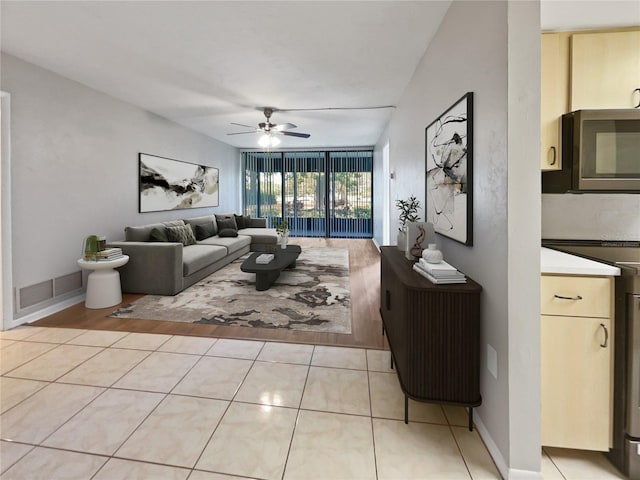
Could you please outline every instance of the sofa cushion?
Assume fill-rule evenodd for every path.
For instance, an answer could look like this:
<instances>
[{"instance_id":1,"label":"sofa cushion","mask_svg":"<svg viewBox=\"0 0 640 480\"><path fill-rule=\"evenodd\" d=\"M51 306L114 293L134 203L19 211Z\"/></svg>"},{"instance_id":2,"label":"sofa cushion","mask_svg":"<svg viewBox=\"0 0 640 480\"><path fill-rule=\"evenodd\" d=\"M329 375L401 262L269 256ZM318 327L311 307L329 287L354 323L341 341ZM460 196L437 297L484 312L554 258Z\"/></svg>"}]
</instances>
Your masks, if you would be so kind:
<instances>
[{"instance_id":1,"label":"sofa cushion","mask_svg":"<svg viewBox=\"0 0 640 480\"><path fill-rule=\"evenodd\" d=\"M222 228L218 233L219 237L237 237L238 235L238 231L232 228Z\"/></svg>"},{"instance_id":2,"label":"sofa cushion","mask_svg":"<svg viewBox=\"0 0 640 480\"><path fill-rule=\"evenodd\" d=\"M267 244L271 244L275 245L277 242L277 234L275 228L246 228L242 230L242 235L246 235L251 237L251 243Z\"/></svg>"},{"instance_id":3,"label":"sofa cushion","mask_svg":"<svg viewBox=\"0 0 640 480\"><path fill-rule=\"evenodd\" d=\"M179 226L170 226L165 228L169 241L182 243L184 246L188 246L196 244L196 239L190 225L183 225Z\"/></svg>"},{"instance_id":4,"label":"sofa cushion","mask_svg":"<svg viewBox=\"0 0 640 480\"><path fill-rule=\"evenodd\" d=\"M266 223L267 218L249 218L248 222L246 221L245 220L246 228L266 228Z\"/></svg>"},{"instance_id":5,"label":"sofa cushion","mask_svg":"<svg viewBox=\"0 0 640 480\"><path fill-rule=\"evenodd\" d=\"M227 250L224 246L200 245L191 245L189 246L183 247L183 276L188 276L212 264L213 263L222 259L227 256Z\"/></svg>"},{"instance_id":6,"label":"sofa cushion","mask_svg":"<svg viewBox=\"0 0 640 480\"><path fill-rule=\"evenodd\" d=\"M200 241L215 235L216 233L213 224L208 225L195 225L195 232L196 240Z\"/></svg>"},{"instance_id":7,"label":"sofa cushion","mask_svg":"<svg viewBox=\"0 0 640 480\"><path fill-rule=\"evenodd\" d=\"M164 230L165 226L161 223L157 223L140 226L127 226L125 229L125 241L144 242L148 242L150 239L151 230L155 229Z\"/></svg>"},{"instance_id":8,"label":"sofa cushion","mask_svg":"<svg viewBox=\"0 0 640 480\"><path fill-rule=\"evenodd\" d=\"M197 226L201 226L206 232L212 231L211 235L207 236L217 235L218 231L215 215L206 215L202 216L185 219L185 223L190 225L196 234L197 241L199 239L197 233Z\"/></svg>"},{"instance_id":9,"label":"sofa cushion","mask_svg":"<svg viewBox=\"0 0 640 480\"><path fill-rule=\"evenodd\" d=\"M234 216L238 230L240 230L249 227L251 223L251 219L250 215L246 215L242 216L233 214L235 215Z\"/></svg>"},{"instance_id":10,"label":"sofa cushion","mask_svg":"<svg viewBox=\"0 0 640 480\"><path fill-rule=\"evenodd\" d=\"M165 228L153 228L150 233L150 238L148 239L152 242L169 242L169 240L167 236Z\"/></svg>"},{"instance_id":11,"label":"sofa cushion","mask_svg":"<svg viewBox=\"0 0 640 480\"><path fill-rule=\"evenodd\" d=\"M162 230L168 226L175 226L184 225L183 220L178 220L172 221L156 223L132 227L128 225L125 229L125 241L131 241L146 242L150 241L151 231L155 228Z\"/></svg>"},{"instance_id":12,"label":"sofa cushion","mask_svg":"<svg viewBox=\"0 0 640 480\"><path fill-rule=\"evenodd\" d=\"M251 237L243 235L239 235L236 237L224 237L216 236L208 238L202 241L198 242L198 245L213 245L226 247L228 251L228 254L232 254L244 247L248 247L251 243Z\"/></svg>"},{"instance_id":13,"label":"sofa cushion","mask_svg":"<svg viewBox=\"0 0 640 480\"><path fill-rule=\"evenodd\" d=\"M216 220L219 230L226 229L233 229L237 231L238 227L236 223L234 215L233 214L229 216L222 216L216 215Z\"/></svg>"}]
</instances>

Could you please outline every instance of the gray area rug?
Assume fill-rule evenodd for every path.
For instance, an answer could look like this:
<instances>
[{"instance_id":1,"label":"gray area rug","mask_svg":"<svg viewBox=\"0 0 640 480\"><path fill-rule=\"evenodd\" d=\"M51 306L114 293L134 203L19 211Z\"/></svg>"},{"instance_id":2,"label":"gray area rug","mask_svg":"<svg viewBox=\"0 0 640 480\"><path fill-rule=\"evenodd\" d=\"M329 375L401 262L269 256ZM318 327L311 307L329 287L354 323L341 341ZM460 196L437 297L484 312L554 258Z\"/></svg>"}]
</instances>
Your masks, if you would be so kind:
<instances>
[{"instance_id":1,"label":"gray area rug","mask_svg":"<svg viewBox=\"0 0 640 480\"><path fill-rule=\"evenodd\" d=\"M112 313L110 317L146 319L217 325L291 329L309 331L351 334L351 319L348 248L307 248L302 250L295 268L284 270L271 288L265 291L255 291L255 274L242 272L239 265L249 256L243 256L175 296L148 295Z\"/></svg>"}]
</instances>

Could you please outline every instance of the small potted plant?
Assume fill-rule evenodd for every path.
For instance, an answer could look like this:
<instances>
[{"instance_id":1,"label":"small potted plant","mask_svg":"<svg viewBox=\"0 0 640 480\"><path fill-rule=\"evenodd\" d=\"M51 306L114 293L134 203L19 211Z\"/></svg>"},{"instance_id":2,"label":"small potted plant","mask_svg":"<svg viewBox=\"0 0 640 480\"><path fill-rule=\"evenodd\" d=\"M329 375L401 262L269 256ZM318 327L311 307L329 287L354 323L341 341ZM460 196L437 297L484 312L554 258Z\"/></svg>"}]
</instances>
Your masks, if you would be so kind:
<instances>
[{"instance_id":1,"label":"small potted plant","mask_svg":"<svg viewBox=\"0 0 640 480\"><path fill-rule=\"evenodd\" d=\"M404 251L406 248L406 235L408 223L420 221L420 216L417 214L420 207L420 202L413 194L406 200L400 199L395 202L397 207L400 211L399 219L400 225L398 229L397 241L397 245L399 249Z\"/></svg>"},{"instance_id":2,"label":"small potted plant","mask_svg":"<svg viewBox=\"0 0 640 480\"><path fill-rule=\"evenodd\" d=\"M285 249L287 245L287 238L289 231L288 223L284 218L276 225L276 234L280 237L281 249Z\"/></svg>"}]
</instances>

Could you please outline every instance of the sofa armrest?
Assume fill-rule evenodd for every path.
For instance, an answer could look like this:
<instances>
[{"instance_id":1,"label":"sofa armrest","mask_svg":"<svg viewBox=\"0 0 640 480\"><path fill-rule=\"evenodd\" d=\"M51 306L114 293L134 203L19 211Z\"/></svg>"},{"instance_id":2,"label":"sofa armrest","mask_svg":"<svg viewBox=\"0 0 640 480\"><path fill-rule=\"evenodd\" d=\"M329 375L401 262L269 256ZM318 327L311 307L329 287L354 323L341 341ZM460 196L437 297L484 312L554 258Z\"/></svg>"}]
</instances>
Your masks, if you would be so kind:
<instances>
[{"instance_id":1,"label":"sofa armrest","mask_svg":"<svg viewBox=\"0 0 640 480\"><path fill-rule=\"evenodd\" d=\"M266 218L251 218L249 227L252 228L266 228L267 223L266 222Z\"/></svg>"},{"instance_id":2,"label":"sofa armrest","mask_svg":"<svg viewBox=\"0 0 640 480\"><path fill-rule=\"evenodd\" d=\"M129 262L118 269L120 273L123 292L165 295L174 295L183 289L183 247L182 243L156 242L143 242L119 241L109 243L109 247L120 247L124 254L129 256Z\"/></svg>"}]
</instances>

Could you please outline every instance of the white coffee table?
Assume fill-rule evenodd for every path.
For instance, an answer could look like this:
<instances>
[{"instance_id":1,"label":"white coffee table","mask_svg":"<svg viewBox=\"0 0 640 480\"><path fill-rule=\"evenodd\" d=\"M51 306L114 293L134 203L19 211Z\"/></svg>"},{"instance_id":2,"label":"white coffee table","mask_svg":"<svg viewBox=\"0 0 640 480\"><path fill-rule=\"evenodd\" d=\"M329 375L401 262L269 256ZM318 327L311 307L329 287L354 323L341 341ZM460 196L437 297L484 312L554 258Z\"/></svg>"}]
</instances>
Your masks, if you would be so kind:
<instances>
[{"instance_id":1,"label":"white coffee table","mask_svg":"<svg viewBox=\"0 0 640 480\"><path fill-rule=\"evenodd\" d=\"M113 269L124 265L129 261L129 256L123 255L122 257L114 260L102 261L87 261L81 258L77 262L80 267L87 270L92 270L88 277L85 304L86 308L97 309L110 307L118 304L122 302L122 296L119 272Z\"/></svg>"}]
</instances>

